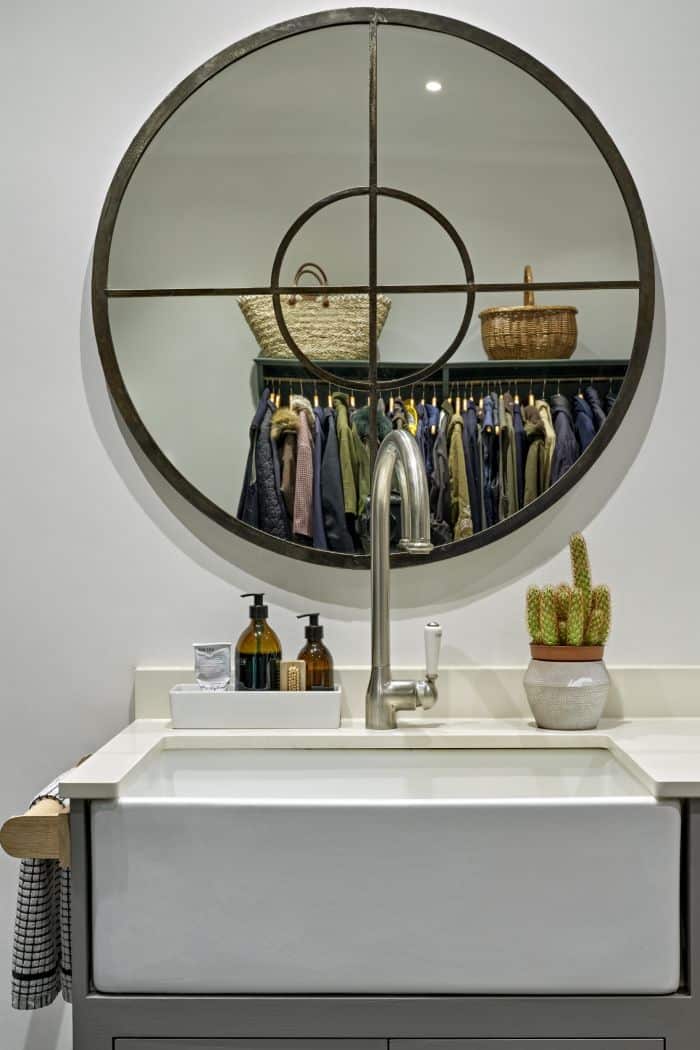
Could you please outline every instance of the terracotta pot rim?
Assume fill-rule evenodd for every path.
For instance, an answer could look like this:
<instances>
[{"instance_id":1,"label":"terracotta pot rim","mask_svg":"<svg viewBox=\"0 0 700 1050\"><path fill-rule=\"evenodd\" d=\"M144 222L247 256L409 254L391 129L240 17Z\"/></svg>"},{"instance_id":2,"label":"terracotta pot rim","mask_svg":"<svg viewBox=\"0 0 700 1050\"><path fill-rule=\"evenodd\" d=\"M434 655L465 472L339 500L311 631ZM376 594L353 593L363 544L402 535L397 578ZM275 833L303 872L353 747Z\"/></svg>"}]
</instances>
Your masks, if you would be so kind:
<instances>
[{"instance_id":1,"label":"terracotta pot rim","mask_svg":"<svg viewBox=\"0 0 700 1050\"><path fill-rule=\"evenodd\" d=\"M604 657L604 646L574 646L560 645L552 646L541 644L531 643L530 647L532 659L541 661L570 663L571 662L593 662L602 661Z\"/></svg>"}]
</instances>

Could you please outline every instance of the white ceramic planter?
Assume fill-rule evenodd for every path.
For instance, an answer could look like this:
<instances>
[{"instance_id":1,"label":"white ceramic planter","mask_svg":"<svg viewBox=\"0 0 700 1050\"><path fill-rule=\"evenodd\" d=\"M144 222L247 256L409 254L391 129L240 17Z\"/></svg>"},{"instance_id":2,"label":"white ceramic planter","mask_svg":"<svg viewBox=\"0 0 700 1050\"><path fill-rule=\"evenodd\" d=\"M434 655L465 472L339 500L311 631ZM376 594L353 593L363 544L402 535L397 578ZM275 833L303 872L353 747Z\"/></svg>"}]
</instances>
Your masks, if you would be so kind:
<instances>
[{"instance_id":1,"label":"white ceramic planter","mask_svg":"<svg viewBox=\"0 0 700 1050\"><path fill-rule=\"evenodd\" d=\"M610 681L604 660L560 661L532 659L525 674L524 684L529 704L539 728L554 730L590 730L597 726L609 694Z\"/></svg>"}]
</instances>

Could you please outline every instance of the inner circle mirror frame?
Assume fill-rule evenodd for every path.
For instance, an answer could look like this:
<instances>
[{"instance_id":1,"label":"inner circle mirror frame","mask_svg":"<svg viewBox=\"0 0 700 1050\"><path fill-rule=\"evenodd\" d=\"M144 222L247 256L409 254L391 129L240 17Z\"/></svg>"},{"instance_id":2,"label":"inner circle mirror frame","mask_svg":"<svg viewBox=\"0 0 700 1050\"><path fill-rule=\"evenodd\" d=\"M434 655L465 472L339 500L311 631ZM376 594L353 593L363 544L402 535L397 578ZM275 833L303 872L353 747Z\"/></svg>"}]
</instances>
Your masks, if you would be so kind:
<instances>
[{"instance_id":1,"label":"inner circle mirror frame","mask_svg":"<svg viewBox=\"0 0 700 1050\"><path fill-rule=\"evenodd\" d=\"M453 355L465 337L472 319L475 302L475 292L471 289L466 293L467 299L463 315L457 332L447 348L437 359L426 366L405 375L382 381L376 377L365 380L353 378L353 388L367 391L375 398L379 391L414 385L436 373ZM376 187L376 195L396 199L412 205L423 211L436 221L448 235L456 249L463 269L466 285L471 286L474 281L474 272L468 251L460 235L447 218L428 202L404 191L387 187ZM278 287L283 262L288 248L296 235L306 222L323 209L337 202L351 197L370 196L372 192L371 187L352 187L331 195L311 205L295 221L285 234L276 252L271 275L271 287ZM319 366L313 359L309 359L293 338L286 323L282 309L280 292L272 292L272 299L275 317L280 331L288 346L310 374L323 381L344 386L346 381ZM377 290L370 286L367 291L370 296ZM373 341L376 352L376 336ZM376 301L373 307L376 316ZM373 358L371 353L368 367Z\"/></svg>"},{"instance_id":2,"label":"inner circle mirror frame","mask_svg":"<svg viewBox=\"0 0 700 1050\"><path fill-rule=\"evenodd\" d=\"M636 328L628 369L606 425L563 477L528 506L495 525L468 538L439 546L418 562L408 554L392 554L392 565L403 566L434 562L466 553L502 538L549 509L560 498L572 489L602 454L622 422L637 389L649 349L653 322L655 282L652 244L644 211L634 181L617 147L588 105L552 71L527 53L503 39L468 24L444 16L408 10L357 7L315 13L265 29L221 51L182 81L164 100L142 126L121 161L110 186L101 213L94 246L92 276L92 306L97 345L109 392L128 428L145 455L173 488L198 510L230 532L271 551L321 565L359 569L368 568L370 557L322 551L273 537L242 522L209 499L174 466L151 435L133 403L120 370L110 327L108 274L111 243L122 200L139 161L164 124L190 96L223 69L266 46L303 33L345 25L395 25L445 34L478 46L512 63L541 83L575 116L594 142L614 176L628 214L634 238L638 270L638 304ZM470 320L474 293L480 289L471 279L466 314ZM275 306L279 309L279 297L274 295Z\"/></svg>"}]
</instances>

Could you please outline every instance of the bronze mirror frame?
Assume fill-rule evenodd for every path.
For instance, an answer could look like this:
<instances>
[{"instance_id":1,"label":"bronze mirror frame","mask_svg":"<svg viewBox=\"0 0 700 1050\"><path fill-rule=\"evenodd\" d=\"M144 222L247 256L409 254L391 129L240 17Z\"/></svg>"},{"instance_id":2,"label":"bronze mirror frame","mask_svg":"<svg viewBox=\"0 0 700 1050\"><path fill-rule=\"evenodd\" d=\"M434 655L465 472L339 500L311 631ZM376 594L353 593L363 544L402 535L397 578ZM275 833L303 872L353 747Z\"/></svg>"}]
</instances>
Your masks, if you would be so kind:
<instances>
[{"instance_id":1,"label":"bronze mirror frame","mask_svg":"<svg viewBox=\"0 0 700 1050\"><path fill-rule=\"evenodd\" d=\"M285 248L308 215L343 195L368 196L370 232L369 283L365 288L328 288L329 292L364 291L370 298L370 341L367 380L355 382L357 389L367 389L374 409L370 430L376 435L376 394L383 389L410 384L436 372L462 340L457 337L437 361L403 378L378 379L375 300L381 291L407 291L407 287L381 286L377 281L376 213L378 195L396 196L427 211L460 246L461 238L429 203L377 184L376 61L377 26L394 25L446 34L491 51L529 74L557 97L587 131L614 176L629 217L635 243L638 278L624 281L534 283L532 290L626 288L638 289L639 297L635 335L627 372L605 426L562 478L528 506L495 525L468 538L433 548L419 563L442 561L495 542L543 513L573 488L602 454L622 422L637 389L649 349L653 322L655 284L653 250L645 214L634 181L617 147L588 105L546 66L511 43L471 25L443 16L407 10L358 7L319 12L269 27L219 52L182 81L161 103L142 126L120 162L105 199L95 239L92 274L92 306L97 345L109 392L130 432L153 465L182 497L221 527L267 550L317 564L339 568L368 569L370 557L323 551L271 536L242 522L209 499L176 469L150 434L126 389L113 342L108 310L110 298L134 296L272 294L276 315L281 319L280 296L294 290L277 285ZM139 161L165 123L189 97L223 69L262 48L297 35L331 27L358 24L368 25L369 57L369 176L367 186L346 190L312 206L292 224L282 240L272 270L270 287L257 288L175 289L110 289L107 280L112 237L124 194ZM448 289L468 296L459 336L467 333L477 291L521 291L525 284L475 284L468 253L459 249L466 283ZM283 329L289 346L311 377L324 378L326 371L307 358ZM392 566L417 565L409 554L392 554Z\"/></svg>"}]
</instances>

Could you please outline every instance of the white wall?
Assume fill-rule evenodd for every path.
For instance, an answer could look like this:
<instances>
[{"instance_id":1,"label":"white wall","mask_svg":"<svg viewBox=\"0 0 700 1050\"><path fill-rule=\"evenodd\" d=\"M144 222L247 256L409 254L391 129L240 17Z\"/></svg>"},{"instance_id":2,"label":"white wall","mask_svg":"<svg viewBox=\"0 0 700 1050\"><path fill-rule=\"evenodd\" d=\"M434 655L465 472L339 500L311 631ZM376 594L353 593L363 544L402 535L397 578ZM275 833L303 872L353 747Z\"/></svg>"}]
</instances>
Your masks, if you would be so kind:
<instances>
[{"instance_id":1,"label":"white wall","mask_svg":"<svg viewBox=\"0 0 700 1050\"><path fill-rule=\"evenodd\" d=\"M132 675L136 664L186 663L193 637L235 636L243 625L244 609L236 594L259 585L267 590L276 626L290 643L299 636L294 613L316 606L325 616L328 640L339 664L364 660L368 650L366 575L316 570L256 550L200 520L171 493L163 503L164 487L129 449L110 408L97 362L87 296L91 245L102 200L114 170L137 127L176 82L221 47L263 26L300 12L297 3L164 0L31 2L2 6L2 236L0 256L3 334L2 405L4 597L0 815L16 812L47 779L121 727L129 718ZM609 653L611 663L698 663L696 604L700 583L697 549L696 392L700 390L700 354L697 337L698 149L694 131L699 80L695 51L700 10L691 0L674 3L671 12L649 0L630 5L584 0L443 0L432 7L511 39L557 71L592 105L618 144L638 182L655 242L662 287L650 368L633 411L599 465L568 500L515 536L461 561L394 574L396 659L411 662L425 617L439 612L445 628L445 663L524 663L527 654L521 607L528 577L557 579L567 571L562 548L571 529L586 525L597 579L610 581L616 595L617 621ZM12 1015L0 986L0 1044L4 1050L65 1050L70 1046L66 1013L59 1008L36 1016ZM0 860L0 951L10 938L16 868Z\"/></svg>"}]
</instances>

